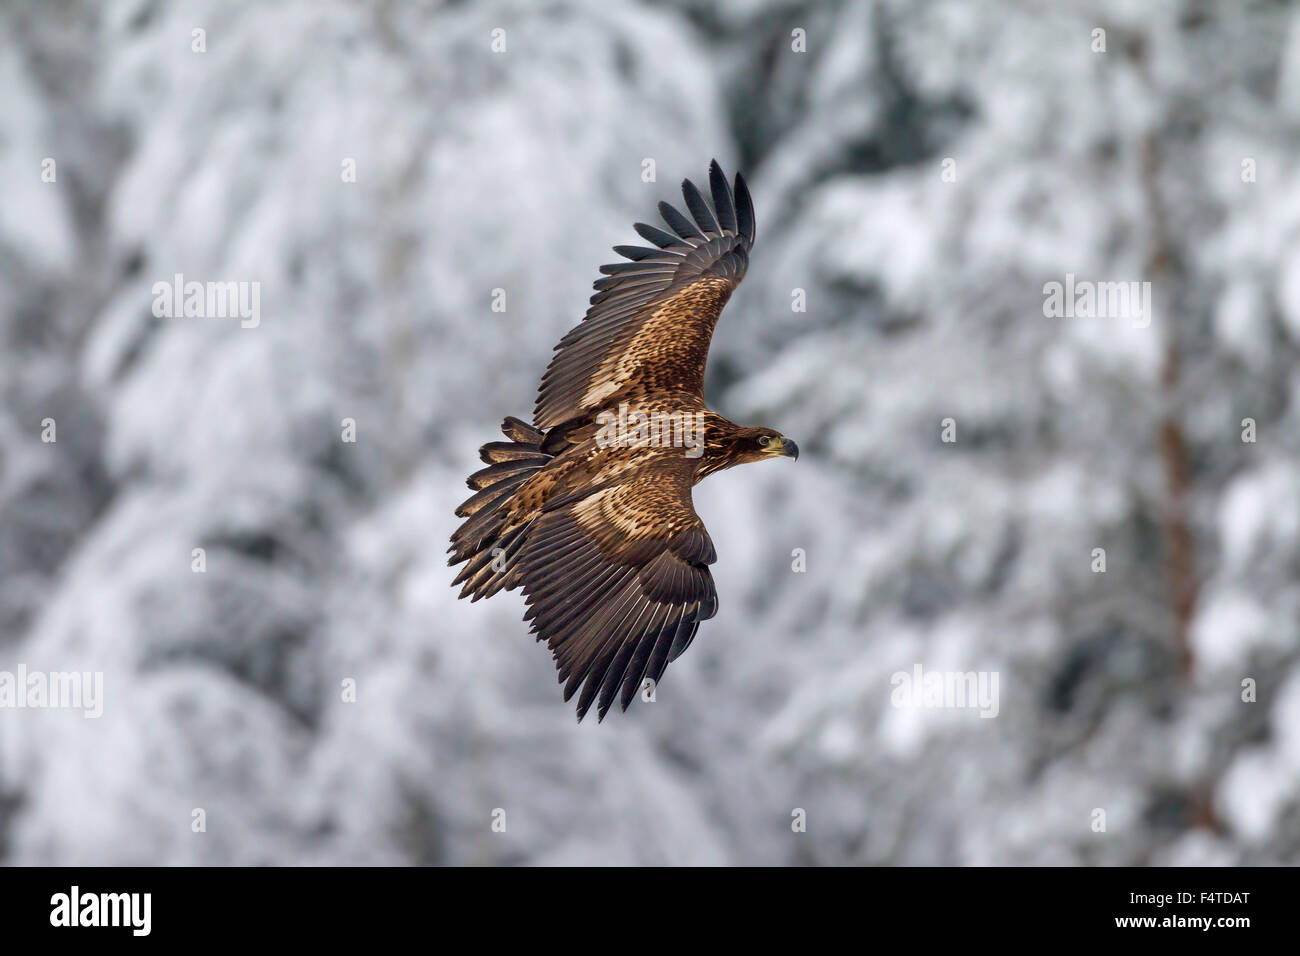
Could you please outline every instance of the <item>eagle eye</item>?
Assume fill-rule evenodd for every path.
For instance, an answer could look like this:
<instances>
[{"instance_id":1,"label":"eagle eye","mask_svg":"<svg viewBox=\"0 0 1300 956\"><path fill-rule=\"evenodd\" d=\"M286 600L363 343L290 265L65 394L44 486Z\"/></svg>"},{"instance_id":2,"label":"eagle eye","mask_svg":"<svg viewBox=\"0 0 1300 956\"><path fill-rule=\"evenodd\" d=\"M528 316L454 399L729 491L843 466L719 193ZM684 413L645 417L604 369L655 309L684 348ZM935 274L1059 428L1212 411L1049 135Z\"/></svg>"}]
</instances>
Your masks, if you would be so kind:
<instances>
[{"instance_id":1,"label":"eagle eye","mask_svg":"<svg viewBox=\"0 0 1300 956\"><path fill-rule=\"evenodd\" d=\"M765 435L761 435L758 439L758 443L761 447L765 447L769 444L771 440L769 436Z\"/></svg>"}]
</instances>

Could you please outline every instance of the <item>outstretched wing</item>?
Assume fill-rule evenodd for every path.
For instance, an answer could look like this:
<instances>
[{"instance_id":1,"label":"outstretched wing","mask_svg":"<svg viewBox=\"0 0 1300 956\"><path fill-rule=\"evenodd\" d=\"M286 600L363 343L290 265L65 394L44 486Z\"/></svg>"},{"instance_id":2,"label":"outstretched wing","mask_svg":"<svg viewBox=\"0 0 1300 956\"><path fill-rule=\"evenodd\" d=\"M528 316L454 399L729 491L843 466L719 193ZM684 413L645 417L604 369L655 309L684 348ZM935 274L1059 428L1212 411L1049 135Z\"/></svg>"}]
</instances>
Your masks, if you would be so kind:
<instances>
[{"instance_id":1,"label":"outstretched wing","mask_svg":"<svg viewBox=\"0 0 1300 956\"><path fill-rule=\"evenodd\" d=\"M658 682L667 664L681 654L694 638L700 622L716 614L717 596L708 566L716 559L712 543L692 505L690 462L677 450L666 450L627 473L619 484L604 487L546 511L535 520L518 565L533 630L552 650L567 701L581 688L577 710L579 721L598 697L598 718L602 720L621 686L621 706L625 711L646 677Z\"/></svg>"},{"instance_id":2,"label":"outstretched wing","mask_svg":"<svg viewBox=\"0 0 1300 956\"><path fill-rule=\"evenodd\" d=\"M633 228L656 247L615 246L615 251L633 261L600 267L606 278L598 280L585 318L556 345L557 352L543 377L534 412L535 426L547 428L585 415L623 398L670 390L702 394L705 363L713 330L720 312L745 273L755 234L753 204L742 176L736 174L734 192L715 160L710 166L711 207L694 184L683 180L683 195L692 219L662 201L658 209L673 233L639 222Z\"/></svg>"}]
</instances>

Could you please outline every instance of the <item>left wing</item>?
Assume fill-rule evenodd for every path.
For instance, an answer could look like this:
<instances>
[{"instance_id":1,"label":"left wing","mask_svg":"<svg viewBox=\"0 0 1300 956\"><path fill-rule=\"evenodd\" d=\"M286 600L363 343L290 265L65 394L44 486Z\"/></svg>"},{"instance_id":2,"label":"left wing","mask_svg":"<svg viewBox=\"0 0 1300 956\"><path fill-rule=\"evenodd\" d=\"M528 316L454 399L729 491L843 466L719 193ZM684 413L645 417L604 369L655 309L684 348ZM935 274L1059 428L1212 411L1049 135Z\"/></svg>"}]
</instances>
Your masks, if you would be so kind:
<instances>
[{"instance_id":1,"label":"left wing","mask_svg":"<svg viewBox=\"0 0 1300 956\"><path fill-rule=\"evenodd\" d=\"M715 160L709 169L713 209L690 180L682 182L683 195L694 221L662 201L658 208L674 234L640 222L633 228L658 248L615 246L615 251L633 261L603 266L583 322L565 335L543 377L534 412L534 425L543 429L586 416L618 399L663 391L684 391L702 397L705 362L717 317L744 275L755 233L753 204L742 176L736 174L734 193Z\"/></svg>"}]
</instances>

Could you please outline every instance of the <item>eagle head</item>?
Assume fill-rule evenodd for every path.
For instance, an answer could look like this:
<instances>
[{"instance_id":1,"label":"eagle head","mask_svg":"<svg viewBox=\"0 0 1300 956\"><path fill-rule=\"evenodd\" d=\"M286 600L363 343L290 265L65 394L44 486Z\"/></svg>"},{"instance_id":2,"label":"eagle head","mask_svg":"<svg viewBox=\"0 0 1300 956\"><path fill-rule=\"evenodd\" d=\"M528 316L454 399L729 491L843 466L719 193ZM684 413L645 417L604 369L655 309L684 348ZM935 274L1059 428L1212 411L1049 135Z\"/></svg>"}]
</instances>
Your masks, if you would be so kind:
<instances>
[{"instance_id":1,"label":"eagle head","mask_svg":"<svg viewBox=\"0 0 1300 956\"><path fill-rule=\"evenodd\" d=\"M778 457L788 457L797 460L799 453L797 444L771 428L761 427L740 429L733 447L733 452L738 462L758 461Z\"/></svg>"}]
</instances>

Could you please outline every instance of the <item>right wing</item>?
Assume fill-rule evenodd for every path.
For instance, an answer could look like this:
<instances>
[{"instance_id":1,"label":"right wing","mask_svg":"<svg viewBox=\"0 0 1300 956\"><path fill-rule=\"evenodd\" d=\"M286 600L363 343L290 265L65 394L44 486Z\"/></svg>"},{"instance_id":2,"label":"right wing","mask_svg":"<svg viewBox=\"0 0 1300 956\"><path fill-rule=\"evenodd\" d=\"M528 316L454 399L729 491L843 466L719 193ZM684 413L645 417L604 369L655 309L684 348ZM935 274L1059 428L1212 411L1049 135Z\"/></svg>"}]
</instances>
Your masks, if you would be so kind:
<instances>
[{"instance_id":1,"label":"right wing","mask_svg":"<svg viewBox=\"0 0 1300 956\"><path fill-rule=\"evenodd\" d=\"M598 489L544 512L536 519L519 559L519 572L533 630L552 650L567 701L581 688L577 710L579 721L599 696L598 718L602 720L621 686L621 706L625 711L646 677L658 682L667 664L681 654L692 641L701 621L717 613L717 595L708 566L716 559L712 543L692 505L690 462L674 450L674 454L655 454L619 484Z\"/></svg>"}]
</instances>

